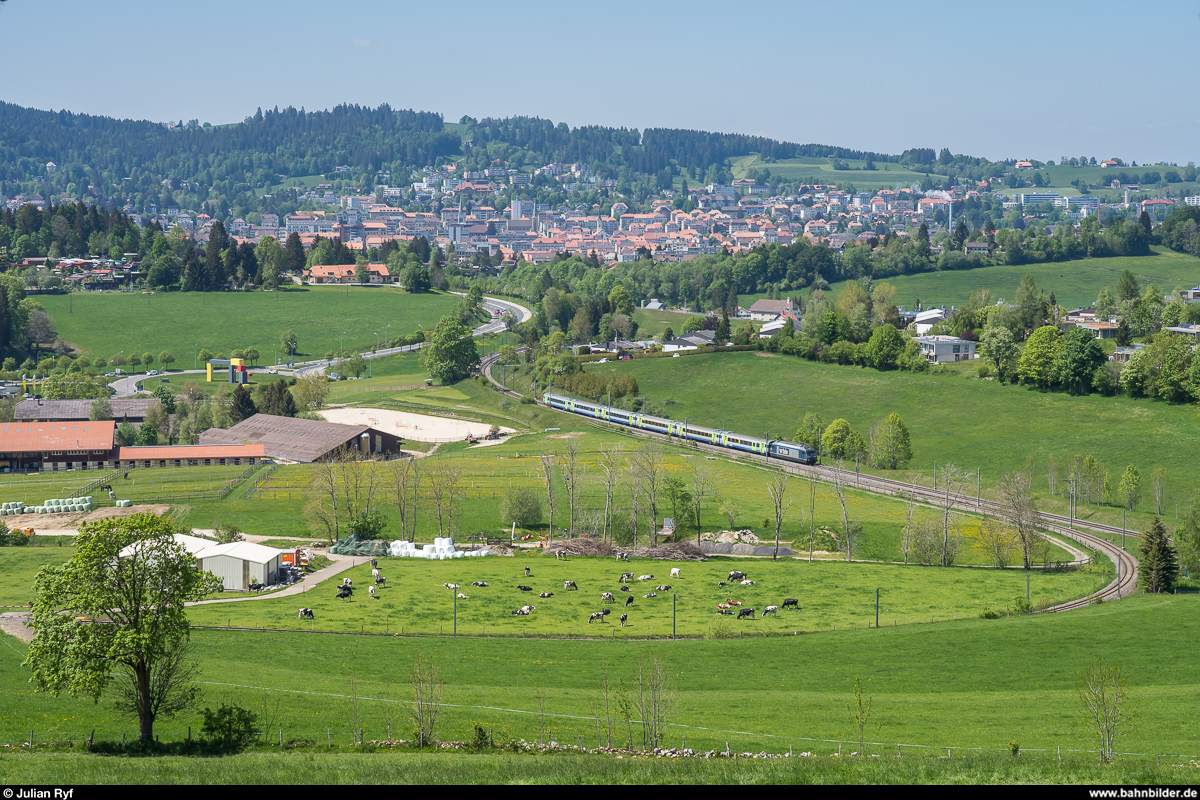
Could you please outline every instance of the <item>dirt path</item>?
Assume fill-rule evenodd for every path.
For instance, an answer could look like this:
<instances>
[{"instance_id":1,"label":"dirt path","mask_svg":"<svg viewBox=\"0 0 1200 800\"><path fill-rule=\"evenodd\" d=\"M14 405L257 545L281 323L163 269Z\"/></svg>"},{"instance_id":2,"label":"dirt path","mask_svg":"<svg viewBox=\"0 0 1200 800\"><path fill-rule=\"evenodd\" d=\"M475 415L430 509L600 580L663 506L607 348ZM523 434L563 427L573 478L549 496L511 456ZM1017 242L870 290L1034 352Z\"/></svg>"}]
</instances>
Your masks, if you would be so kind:
<instances>
[{"instance_id":1,"label":"dirt path","mask_svg":"<svg viewBox=\"0 0 1200 800\"><path fill-rule=\"evenodd\" d=\"M32 620L32 615L27 612L5 612L0 615L0 631L10 635L25 643L29 643L34 638L35 630L26 626L26 622Z\"/></svg>"},{"instance_id":2,"label":"dirt path","mask_svg":"<svg viewBox=\"0 0 1200 800\"><path fill-rule=\"evenodd\" d=\"M139 513L152 513L160 516L170 510L171 505L167 504L134 505L126 508L108 507L101 507L89 512L73 512L53 514L24 514L8 517L5 521L9 528L33 528L38 535L75 535L83 523L104 519L126 517Z\"/></svg>"}]
</instances>

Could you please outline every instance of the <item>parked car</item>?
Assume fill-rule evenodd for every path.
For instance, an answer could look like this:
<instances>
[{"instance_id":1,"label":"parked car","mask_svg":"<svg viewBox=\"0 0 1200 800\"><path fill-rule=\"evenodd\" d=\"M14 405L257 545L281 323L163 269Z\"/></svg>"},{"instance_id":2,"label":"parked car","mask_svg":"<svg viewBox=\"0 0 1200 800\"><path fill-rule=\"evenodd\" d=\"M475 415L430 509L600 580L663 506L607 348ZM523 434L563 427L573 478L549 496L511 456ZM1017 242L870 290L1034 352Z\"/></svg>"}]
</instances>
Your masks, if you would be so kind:
<instances>
[{"instance_id":1,"label":"parked car","mask_svg":"<svg viewBox=\"0 0 1200 800\"><path fill-rule=\"evenodd\" d=\"M109 373L105 373L105 377L116 377L117 373L113 372L107 372Z\"/></svg>"},{"instance_id":2,"label":"parked car","mask_svg":"<svg viewBox=\"0 0 1200 800\"><path fill-rule=\"evenodd\" d=\"M156 370L151 370L147 372L148 377L149 376L156 376L160 373Z\"/></svg>"}]
</instances>

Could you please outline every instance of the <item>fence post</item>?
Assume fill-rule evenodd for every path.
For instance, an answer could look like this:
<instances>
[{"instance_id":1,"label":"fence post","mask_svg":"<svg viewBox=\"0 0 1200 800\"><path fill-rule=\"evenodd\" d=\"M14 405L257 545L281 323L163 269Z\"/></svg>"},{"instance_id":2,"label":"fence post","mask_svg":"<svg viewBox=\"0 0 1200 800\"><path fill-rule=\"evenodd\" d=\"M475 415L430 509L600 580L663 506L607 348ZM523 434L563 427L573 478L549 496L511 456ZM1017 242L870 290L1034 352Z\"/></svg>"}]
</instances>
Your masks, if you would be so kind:
<instances>
[{"instance_id":1,"label":"fence post","mask_svg":"<svg viewBox=\"0 0 1200 800\"><path fill-rule=\"evenodd\" d=\"M32 751L33 746L34 732L31 728L29 739L29 749Z\"/></svg>"},{"instance_id":2,"label":"fence post","mask_svg":"<svg viewBox=\"0 0 1200 800\"><path fill-rule=\"evenodd\" d=\"M331 737L331 733L329 728L327 728L327 746L330 750L332 748Z\"/></svg>"},{"instance_id":3,"label":"fence post","mask_svg":"<svg viewBox=\"0 0 1200 800\"><path fill-rule=\"evenodd\" d=\"M1061 745L1058 745L1057 748L1058 761L1062 761L1061 752Z\"/></svg>"},{"instance_id":4,"label":"fence post","mask_svg":"<svg viewBox=\"0 0 1200 800\"><path fill-rule=\"evenodd\" d=\"M902 755L901 746L898 742L897 749L897 753L898 757Z\"/></svg>"}]
</instances>

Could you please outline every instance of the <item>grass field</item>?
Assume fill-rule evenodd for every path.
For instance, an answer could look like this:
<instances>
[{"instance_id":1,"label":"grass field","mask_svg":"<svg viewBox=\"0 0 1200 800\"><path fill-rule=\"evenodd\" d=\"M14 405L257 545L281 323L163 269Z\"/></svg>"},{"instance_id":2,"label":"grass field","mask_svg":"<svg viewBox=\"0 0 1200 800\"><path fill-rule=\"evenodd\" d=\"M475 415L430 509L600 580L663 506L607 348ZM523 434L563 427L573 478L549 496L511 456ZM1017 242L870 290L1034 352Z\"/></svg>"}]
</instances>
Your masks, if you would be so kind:
<instances>
[{"instance_id":1,"label":"grass field","mask_svg":"<svg viewBox=\"0 0 1200 800\"><path fill-rule=\"evenodd\" d=\"M1035 488L1046 490L1048 456L1063 466L1073 454L1094 455L1107 467L1115 485L1126 465L1134 464L1146 477L1159 465L1169 472L1168 508L1178 499L1185 512L1194 487L1200 486L1200 472L1190 454L1200 443L1200 410L1190 405L1175 406L1152 400L1041 392L1022 386L1008 386L955 374L943 375L901 373L821 364L785 356L769 357L756 353L734 353L693 358L640 360L588 367L588 371L628 372L636 377L642 392L658 403L673 397L678 403L667 407L672 417L757 435L791 437L806 411L815 411L827 422L840 416L865 435L871 423L896 411L905 421L912 437L913 466L923 470L928 485L934 461L974 471L978 467L985 487L1005 472L1024 468L1032 455ZM1099 511L1081 503L1081 516L1098 514L1108 524L1120 524L1120 510L1107 507ZM1143 525L1145 516L1130 515L1131 525ZM1138 511L1145 511L1148 499L1144 496Z\"/></svg>"},{"instance_id":2,"label":"grass field","mask_svg":"<svg viewBox=\"0 0 1200 800\"><path fill-rule=\"evenodd\" d=\"M580 558L558 561L549 556L526 555L429 562L421 559L380 559L379 570L389 583L371 599L364 588L372 581L367 561L338 576L351 578L361 589L350 602L336 599L333 585L318 585L301 597L193 607L188 616L196 624L275 628L309 628L295 619L298 605L315 609L315 630L450 634L455 626L460 634L499 636L596 636L620 638L670 637L675 606L675 631L680 636L776 634L873 626L875 589L880 589L880 625L890 626L977 616L987 608L1003 610L1025 594L1025 576L1021 570L945 568L822 561L714 558L706 562L670 562L637 560L621 565L610 559ZM1111 580L1110 566L1093 569L1040 572L1032 578L1031 601L1045 605L1080 597ZM731 598L743 604L734 610L757 609L754 620L740 620L716 614L716 604ZM718 587L732 569L746 572L757 585ZM799 599L799 611L782 610L762 619L762 610L789 597ZM629 593L619 591L621 573L654 574L654 580L632 582ZM603 623L587 623L590 614L607 607L612 612ZM512 610L531 604L537 609L528 616L512 616ZM468 599L455 600L455 592L444 588L444 583L457 584ZM579 591L564 591L564 580L576 580ZM673 589L645 598L658 585L670 585ZM611 592L616 601L604 605L600 593ZM619 627L617 618L624 612L630 617L626 627ZM671 566L682 569L678 580L668 577ZM470 586L473 581L488 582L488 588ZM532 592L518 591L517 584L530 585ZM538 593L554 593L552 598L539 598Z\"/></svg>"},{"instance_id":3,"label":"grass field","mask_svg":"<svg viewBox=\"0 0 1200 800\"><path fill-rule=\"evenodd\" d=\"M1114 293L1119 276L1125 270L1133 271L1143 289L1153 282L1165 293L1177 287L1189 288L1200 282L1200 258L1156 247L1154 255L1142 257L1118 257L1013 266L1001 265L971 270L923 273L883 278L897 287L897 303L911 309L918 298L927 307L942 305L963 305L976 290L987 287L995 299L1015 302L1017 286L1024 275L1031 274L1046 292L1054 291L1059 304L1068 308L1093 305L1101 288L1108 286ZM836 296L844 284L834 283L829 294ZM743 305L754 301L748 296L738 300Z\"/></svg>"},{"instance_id":4,"label":"grass field","mask_svg":"<svg viewBox=\"0 0 1200 800\"><path fill-rule=\"evenodd\" d=\"M1195 669L1188 642L1200 635L1200 596L1140 596L1065 614L852 630L799 636L654 642L450 637L366 637L303 633L192 631L208 705L226 699L269 708L271 737L283 726L285 738L325 746L327 731L337 746L348 746L354 710L348 695L357 695L357 721L368 740L386 737L390 713L393 736L409 738L411 727L403 703L409 699L408 668L418 651L434 657L445 679L445 703L437 732L442 739L467 739L476 723L492 730L496 741L534 740L545 725L556 742L596 742L596 725L591 709L604 665L615 687L635 688L635 668L653 653L665 660L679 697L666 737L673 746L685 735L689 747L779 752L796 751L836 752L837 743L858 739L846 710L858 677L873 701L869 752L895 754L897 741L909 746L1002 749L1013 739L1028 753L1095 747L1075 694L1075 682L1091 658L1102 657L1125 668L1139 721L1117 745L1125 753L1196 755L1200 750L1194 719ZM0 697L0 742L25 742L32 727L39 742L60 738L81 742L94 726L98 741L117 741L136 726L106 702L35 695L20 664L26 646L0 636L0 680L7 689ZM198 728L200 714L190 713L155 726L163 741L182 741L188 725ZM539 713L538 692L545 695L544 720Z\"/></svg>"},{"instance_id":5,"label":"grass field","mask_svg":"<svg viewBox=\"0 0 1200 800\"><path fill-rule=\"evenodd\" d=\"M1196 781L1196 767L1140 760L1104 765L1069 755L1062 763L1040 756L959 754L955 759L910 753L900 758L839 758L823 753L819 757L786 759L646 759L593 755L457 754L398 752L283 753L265 749L223 758L180 757L126 758L60 753L12 756L0 763L0 781L12 784L59 784L67 773L79 784L285 785L295 781L297 770L304 770L306 783L329 785L425 785L448 784L625 785L938 784L1176 784Z\"/></svg>"},{"instance_id":6,"label":"grass field","mask_svg":"<svg viewBox=\"0 0 1200 800\"><path fill-rule=\"evenodd\" d=\"M124 470L107 481L119 499L131 499L137 502L157 503L202 492L218 492L230 482L248 470L247 466L198 466L194 467L173 467ZM50 473L46 472L30 476L11 474L0 477L0 501L21 501L33 505L52 498L60 498L108 473L96 470ZM97 489L91 493L96 504L111 505L106 492Z\"/></svg>"},{"instance_id":7,"label":"grass field","mask_svg":"<svg viewBox=\"0 0 1200 800\"><path fill-rule=\"evenodd\" d=\"M46 542L37 546L13 547L0 548L0 574L4 575L0 582L0 606L25 605L34 600L33 585L35 575L41 567L65 562L76 552L69 537L57 537L53 543Z\"/></svg>"},{"instance_id":8,"label":"grass field","mask_svg":"<svg viewBox=\"0 0 1200 800\"><path fill-rule=\"evenodd\" d=\"M921 182L926 176L922 173L910 171L894 163L887 164L880 162L876 163L877 170L864 170L865 161L855 160L845 160L850 170L833 170L833 159L804 157L780 160L770 163L763 163L757 155L750 155L731 160L731 166L734 179L744 178L752 167L769 169L772 175L787 179L803 179L811 177L818 183L843 185L849 183L861 190L907 187Z\"/></svg>"},{"instance_id":9,"label":"grass field","mask_svg":"<svg viewBox=\"0 0 1200 800\"><path fill-rule=\"evenodd\" d=\"M368 349L385 336L393 338L434 324L457 303L457 297L442 294L410 295L392 287L312 287L308 291L129 294L117 292L43 296L39 299L53 319L62 338L91 356L151 351L156 357L163 350L170 350L176 358L175 368L192 368L193 360L185 357L198 347L228 354L233 349L254 346L261 352L259 364L270 364L285 332L296 332L300 357L322 358L327 351Z\"/></svg>"}]
</instances>

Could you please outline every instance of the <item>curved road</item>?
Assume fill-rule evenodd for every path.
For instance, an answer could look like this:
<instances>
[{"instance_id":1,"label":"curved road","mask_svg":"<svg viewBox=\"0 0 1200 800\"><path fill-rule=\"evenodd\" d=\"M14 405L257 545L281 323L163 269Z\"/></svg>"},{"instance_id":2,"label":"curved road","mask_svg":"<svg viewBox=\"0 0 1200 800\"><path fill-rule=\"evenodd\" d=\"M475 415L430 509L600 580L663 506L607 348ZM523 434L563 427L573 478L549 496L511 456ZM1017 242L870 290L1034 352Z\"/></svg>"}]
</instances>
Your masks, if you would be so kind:
<instances>
[{"instance_id":1,"label":"curved road","mask_svg":"<svg viewBox=\"0 0 1200 800\"><path fill-rule=\"evenodd\" d=\"M1052 607L1048 611L1064 611L1082 607L1095 600L1104 601L1119 599L1132 593L1136 586L1138 560L1119 546L1089 532L1110 534L1122 532L1120 528L1049 513L1040 513L1042 527L1071 539L1088 549L1106 556L1115 564L1118 577L1092 595ZM765 456L733 451L726 448L690 441L686 444L697 449L740 460L766 464L803 476L813 475L819 481L832 483L835 478L858 489L890 495L911 495L926 503L936 505L945 503L945 492L892 479L858 473L826 466L812 466L774 461ZM1004 506L994 501L961 495L952 503L953 507L966 512L999 514ZM638 436L674 441L674 437L643 429L634 429L601 420L584 418L597 427L612 427ZM482 370L489 380L503 390L490 372L499 357L492 355L484 360ZM509 390L508 395L520 397L519 393Z\"/></svg>"},{"instance_id":2,"label":"curved road","mask_svg":"<svg viewBox=\"0 0 1200 800\"><path fill-rule=\"evenodd\" d=\"M482 306L488 313L499 312L501 316L477 327L472 332L476 337L503 331L507 327L503 315L510 313L516 315L519 323L527 321L533 317L531 310L512 301L485 296ZM110 385L115 391L114 397L121 398L132 396L140 391L151 391L161 382L160 378L192 374L207 374L206 368L162 373L156 376L136 374L114 381ZM324 370L331 362L324 359L304 362L299 362L290 367L282 365L249 369L250 374L280 374L298 377ZM379 358L420 349L421 343L401 347L387 348L361 354L364 359ZM143 384L145 388L139 389L138 384Z\"/></svg>"}]
</instances>

